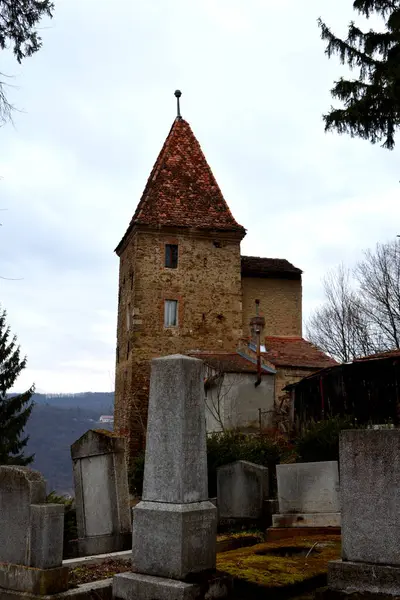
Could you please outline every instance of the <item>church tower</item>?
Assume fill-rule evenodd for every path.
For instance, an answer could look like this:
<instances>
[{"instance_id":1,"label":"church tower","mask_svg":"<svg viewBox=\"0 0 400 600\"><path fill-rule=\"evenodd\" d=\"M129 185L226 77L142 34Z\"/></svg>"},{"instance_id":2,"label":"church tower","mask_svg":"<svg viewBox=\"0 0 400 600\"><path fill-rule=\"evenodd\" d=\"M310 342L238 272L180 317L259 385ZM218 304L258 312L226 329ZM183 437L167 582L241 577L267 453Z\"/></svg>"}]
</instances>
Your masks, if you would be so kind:
<instances>
[{"instance_id":1,"label":"church tower","mask_svg":"<svg viewBox=\"0 0 400 600\"><path fill-rule=\"evenodd\" d=\"M242 303L240 243L246 231L233 217L200 147L188 123L180 116L179 103L180 92L175 92L178 102L178 114L153 168L141 198L127 230L115 251L120 259L119 282L115 400L115 430L128 438L130 457L144 446L149 384L150 362L154 357L197 350L217 351L235 351L242 334Z\"/></svg>"}]
</instances>

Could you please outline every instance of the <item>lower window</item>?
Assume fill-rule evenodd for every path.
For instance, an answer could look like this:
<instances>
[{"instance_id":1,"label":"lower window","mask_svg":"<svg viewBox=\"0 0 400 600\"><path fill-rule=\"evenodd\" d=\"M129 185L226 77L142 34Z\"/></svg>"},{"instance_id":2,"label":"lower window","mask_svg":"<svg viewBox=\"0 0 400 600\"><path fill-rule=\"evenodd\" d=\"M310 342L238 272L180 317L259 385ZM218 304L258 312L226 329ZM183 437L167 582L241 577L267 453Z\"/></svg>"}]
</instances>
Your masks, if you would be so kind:
<instances>
[{"instance_id":1,"label":"lower window","mask_svg":"<svg viewBox=\"0 0 400 600\"><path fill-rule=\"evenodd\" d=\"M164 309L164 327L172 327L177 326L178 316L178 300L165 300Z\"/></svg>"}]
</instances>

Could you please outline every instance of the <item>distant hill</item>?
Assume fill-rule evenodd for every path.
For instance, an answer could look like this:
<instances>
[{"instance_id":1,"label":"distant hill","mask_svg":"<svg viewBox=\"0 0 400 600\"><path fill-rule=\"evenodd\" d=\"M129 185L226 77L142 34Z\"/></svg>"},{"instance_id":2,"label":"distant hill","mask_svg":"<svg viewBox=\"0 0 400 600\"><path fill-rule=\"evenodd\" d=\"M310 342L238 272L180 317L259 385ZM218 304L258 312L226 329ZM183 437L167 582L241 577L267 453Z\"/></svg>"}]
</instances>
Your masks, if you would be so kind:
<instances>
[{"instance_id":1,"label":"distant hill","mask_svg":"<svg viewBox=\"0 0 400 600\"><path fill-rule=\"evenodd\" d=\"M109 424L99 423L100 415L113 415L114 393L88 393L65 395L35 394L33 398L35 403L32 413L26 428L26 432L30 437L27 449L28 454L35 453L35 458L32 468L39 470L48 482L47 488L49 492L54 490L60 493L73 494L72 463L70 456L70 445L89 429L113 429Z\"/></svg>"},{"instance_id":2,"label":"distant hill","mask_svg":"<svg viewBox=\"0 0 400 600\"><path fill-rule=\"evenodd\" d=\"M46 404L61 408L72 408L79 407L83 409L90 410L99 411L103 414L112 414L114 403L114 392L82 392L84 393L68 394L50 394L34 393L33 398L34 402L41 405Z\"/></svg>"}]
</instances>

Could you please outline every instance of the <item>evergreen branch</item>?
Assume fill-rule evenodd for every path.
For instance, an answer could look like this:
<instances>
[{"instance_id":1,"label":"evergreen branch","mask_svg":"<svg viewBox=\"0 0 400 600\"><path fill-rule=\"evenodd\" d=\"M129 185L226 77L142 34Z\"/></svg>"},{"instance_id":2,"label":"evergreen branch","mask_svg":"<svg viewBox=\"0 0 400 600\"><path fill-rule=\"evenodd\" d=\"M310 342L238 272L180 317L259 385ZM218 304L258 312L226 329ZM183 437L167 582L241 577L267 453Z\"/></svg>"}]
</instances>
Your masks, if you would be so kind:
<instances>
[{"instance_id":1,"label":"evergreen branch","mask_svg":"<svg viewBox=\"0 0 400 600\"><path fill-rule=\"evenodd\" d=\"M398 0L355 0L353 4L353 8L359 13L369 18L373 12L375 12L382 17L385 18L389 12L393 11L399 8L399 4Z\"/></svg>"},{"instance_id":2,"label":"evergreen branch","mask_svg":"<svg viewBox=\"0 0 400 600\"><path fill-rule=\"evenodd\" d=\"M26 465L33 461L33 456L25 456L23 452L28 440L27 436L23 437L23 433L34 406L32 399L34 387L19 395L7 395L7 391L12 388L20 373L26 366L26 358L21 359L19 346L15 335L11 337L11 331L6 322L6 310L0 310L0 464L15 464Z\"/></svg>"},{"instance_id":3,"label":"evergreen branch","mask_svg":"<svg viewBox=\"0 0 400 600\"><path fill-rule=\"evenodd\" d=\"M328 41L328 44L325 51L329 59L334 54L339 55L340 61L343 64L347 63L352 70L356 66L362 69L363 74L368 68L370 69L377 66L380 61L372 58L372 57L352 46L350 42L344 41L334 35L326 25L322 21L320 17L318 20L318 24L321 30L321 39ZM361 78L364 79L365 75Z\"/></svg>"}]
</instances>

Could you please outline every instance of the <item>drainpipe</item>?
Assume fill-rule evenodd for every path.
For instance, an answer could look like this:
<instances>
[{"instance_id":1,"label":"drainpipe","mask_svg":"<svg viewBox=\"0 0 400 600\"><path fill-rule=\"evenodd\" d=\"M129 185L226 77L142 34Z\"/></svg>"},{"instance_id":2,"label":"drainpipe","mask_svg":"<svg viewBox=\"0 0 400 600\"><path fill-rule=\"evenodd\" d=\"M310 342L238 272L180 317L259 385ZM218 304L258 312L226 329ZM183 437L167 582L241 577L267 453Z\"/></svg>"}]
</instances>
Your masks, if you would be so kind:
<instances>
[{"instance_id":1,"label":"drainpipe","mask_svg":"<svg viewBox=\"0 0 400 600\"><path fill-rule=\"evenodd\" d=\"M255 332L257 336L257 379L255 383L255 387L258 387L261 383L261 361L260 338L261 328L259 322L257 322L255 326ZM259 300L256 300L256 317L258 320L259 314Z\"/></svg>"}]
</instances>

